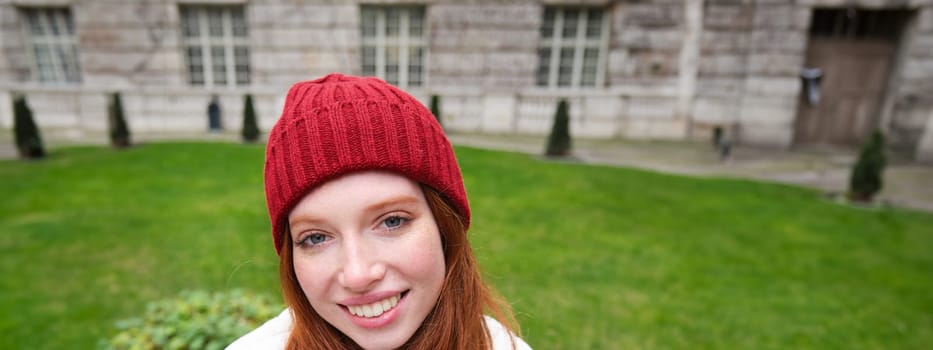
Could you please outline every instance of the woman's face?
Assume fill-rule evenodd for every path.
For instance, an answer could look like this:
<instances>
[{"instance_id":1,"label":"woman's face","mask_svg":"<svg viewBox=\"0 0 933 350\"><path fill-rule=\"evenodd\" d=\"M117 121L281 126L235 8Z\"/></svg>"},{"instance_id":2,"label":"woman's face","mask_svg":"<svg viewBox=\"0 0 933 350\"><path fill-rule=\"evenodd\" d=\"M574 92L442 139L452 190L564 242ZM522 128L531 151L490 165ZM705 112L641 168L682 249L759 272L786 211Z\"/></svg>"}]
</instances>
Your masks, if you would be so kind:
<instances>
[{"instance_id":1,"label":"woman's face","mask_svg":"<svg viewBox=\"0 0 933 350\"><path fill-rule=\"evenodd\" d=\"M342 176L325 183L312 191L301 200L288 216L293 243L293 261L295 273L309 303L320 316L365 349L394 349L400 347L413 335L436 304L445 276L445 264L439 231L423 193L418 184L403 176L387 172L365 171Z\"/></svg>"}]
</instances>

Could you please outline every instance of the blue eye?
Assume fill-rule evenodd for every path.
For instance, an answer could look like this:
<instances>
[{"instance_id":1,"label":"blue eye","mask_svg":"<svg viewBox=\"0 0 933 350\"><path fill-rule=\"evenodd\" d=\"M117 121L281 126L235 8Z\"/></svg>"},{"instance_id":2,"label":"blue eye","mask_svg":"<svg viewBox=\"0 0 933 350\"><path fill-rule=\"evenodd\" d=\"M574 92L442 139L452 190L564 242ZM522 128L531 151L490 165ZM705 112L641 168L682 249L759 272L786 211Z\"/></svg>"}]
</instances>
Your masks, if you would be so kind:
<instances>
[{"instance_id":1,"label":"blue eye","mask_svg":"<svg viewBox=\"0 0 933 350\"><path fill-rule=\"evenodd\" d=\"M323 234L319 233L308 234L302 241L302 244L317 245L323 243L327 240L327 236Z\"/></svg>"},{"instance_id":2,"label":"blue eye","mask_svg":"<svg viewBox=\"0 0 933 350\"><path fill-rule=\"evenodd\" d=\"M408 219L400 217L401 216L391 216L393 217L386 218L383 222L383 223L386 227L391 229L399 227L407 221Z\"/></svg>"}]
</instances>

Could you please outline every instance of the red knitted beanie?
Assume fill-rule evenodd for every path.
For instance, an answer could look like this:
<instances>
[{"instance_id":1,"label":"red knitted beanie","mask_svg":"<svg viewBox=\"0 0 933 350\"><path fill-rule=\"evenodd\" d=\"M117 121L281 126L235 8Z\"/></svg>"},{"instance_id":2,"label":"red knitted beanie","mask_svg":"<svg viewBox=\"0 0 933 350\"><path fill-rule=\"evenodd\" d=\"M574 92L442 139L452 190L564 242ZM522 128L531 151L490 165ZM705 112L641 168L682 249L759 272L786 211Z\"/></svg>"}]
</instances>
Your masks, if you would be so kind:
<instances>
[{"instance_id":1,"label":"red knitted beanie","mask_svg":"<svg viewBox=\"0 0 933 350\"><path fill-rule=\"evenodd\" d=\"M316 80L296 83L288 92L281 117L270 132L266 150L264 174L266 198L272 227L273 241L278 254L290 211L311 190L329 180L351 172L376 169L392 171L429 186L441 193L463 217L468 228L470 219L470 210L461 174L451 146L434 116L415 98L377 78L331 74Z\"/></svg>"}]
</instances>

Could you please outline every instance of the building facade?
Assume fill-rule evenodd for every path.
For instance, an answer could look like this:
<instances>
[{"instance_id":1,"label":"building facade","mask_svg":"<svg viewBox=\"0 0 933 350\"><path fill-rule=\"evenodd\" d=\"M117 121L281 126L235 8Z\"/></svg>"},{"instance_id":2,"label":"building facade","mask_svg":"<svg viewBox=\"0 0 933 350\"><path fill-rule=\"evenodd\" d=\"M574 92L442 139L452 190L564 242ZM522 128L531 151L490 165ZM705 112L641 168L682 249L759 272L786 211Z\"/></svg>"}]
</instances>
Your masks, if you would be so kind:
<instances>
[{"instance_id":1,"label":"building facade","mask_svg":"<svg viewBox=\"0 0 933 350\"><path fill-rule=\"evenodd\" d=\"M479 0L360 0L0 0L0 128L12 128L12 95L25 94L41 128L75 135L106 130L108 94L120 91L133 133L207 131L207 105L215 95L221 104L224 128L239 130L244 93L254 95L262 129L268 130L278 117L287 87L296 81L312 79L331 72L380 76L427 102L431 94L440 96L444 127L453 131L547 134L558 98L571 102L571 132L578 137L609 138L707 139L714 127L722 127L740 143L785 148L798 145L823 144L859 145L876 127L887 132L892 147L912 152L921 160L933 161L933 0Z\"/></svg>"}]
</instances>

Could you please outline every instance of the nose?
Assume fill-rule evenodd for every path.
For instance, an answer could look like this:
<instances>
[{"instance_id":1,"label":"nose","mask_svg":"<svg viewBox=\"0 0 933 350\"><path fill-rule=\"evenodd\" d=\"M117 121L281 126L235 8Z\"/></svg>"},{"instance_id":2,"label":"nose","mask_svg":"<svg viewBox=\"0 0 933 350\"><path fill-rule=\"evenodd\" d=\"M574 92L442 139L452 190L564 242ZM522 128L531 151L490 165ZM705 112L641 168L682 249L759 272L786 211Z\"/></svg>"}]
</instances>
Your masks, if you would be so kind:
<instances>
[{"instance_id":1,"label":"nose","mask_svg":"<svg viewBox=\"0 0 933 350\"><path fill-rule=\"evenodd\" d=\"M356 240L345 240L343 245L344 255L344 260L342 268L338 275L338 283L349 290L355 292L364 292L373 288L381 280L385 277L386 271L386 265L380 261L377 247L373 247L371 242L367 242L363 239Z\"/></svg>"}]
</instances>

